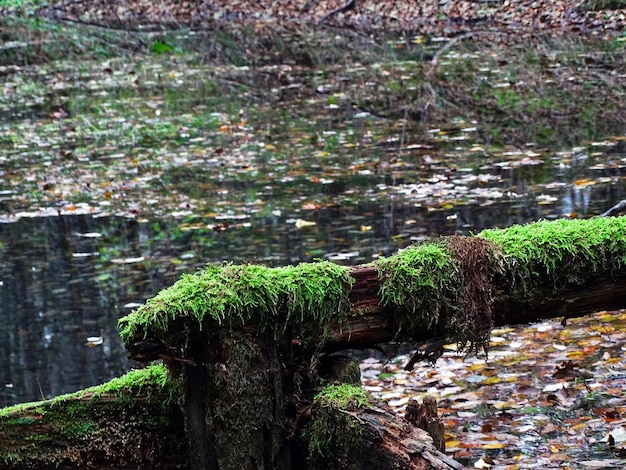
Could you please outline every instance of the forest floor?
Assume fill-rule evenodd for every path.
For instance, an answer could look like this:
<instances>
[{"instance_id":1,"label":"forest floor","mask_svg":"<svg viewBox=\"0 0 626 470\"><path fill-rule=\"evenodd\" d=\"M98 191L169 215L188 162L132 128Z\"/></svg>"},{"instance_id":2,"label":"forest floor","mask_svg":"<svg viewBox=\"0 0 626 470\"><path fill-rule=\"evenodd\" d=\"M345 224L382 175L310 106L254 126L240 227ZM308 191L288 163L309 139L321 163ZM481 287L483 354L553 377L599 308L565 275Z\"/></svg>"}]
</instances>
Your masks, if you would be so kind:
<instances>
[{"instance_id":1,"label":"forest floor","mask_svg":"<svg viewBox=\"0 0 626 470\"><path fill-rule=\"evenodd\" d=\"M377 31L402 31L431 36L449 36L471 31L499 30L513 35L541 31L557 34L566 31L608 36L622 34L626 20L626 2L622 0L457 0L384 1L366 0L264 0L252 1L230 0L191 0L183 1L167 0L156 2L148 0L124 0L113 2L106 0L72 0L54 3L44 2L14 2L21 6L5 7L3 14L31 12L47 17L111 27L131 27L149 24L180 24L201 26L225 20L233 24L251 22L270 24L322 25L334 28L348 28L365 33ZM13 1L0 2L0 13L2 4L11 5ZM41 8L32 8L39 3L44 3Z\"/></svg>"}]
</instances>

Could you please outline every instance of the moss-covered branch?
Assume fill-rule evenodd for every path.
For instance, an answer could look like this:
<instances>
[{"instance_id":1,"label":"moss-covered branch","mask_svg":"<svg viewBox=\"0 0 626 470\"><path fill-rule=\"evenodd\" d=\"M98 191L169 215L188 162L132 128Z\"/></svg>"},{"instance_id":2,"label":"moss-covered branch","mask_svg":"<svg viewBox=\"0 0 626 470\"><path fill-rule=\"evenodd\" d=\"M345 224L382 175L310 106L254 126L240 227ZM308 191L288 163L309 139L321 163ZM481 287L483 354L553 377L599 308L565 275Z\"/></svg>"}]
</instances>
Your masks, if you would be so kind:
<instances>
[{"instance_id":1,"label":"moss-covered branch","mask_svg":"<svg viewBox=\"0 0 626 470\"><path fill-rule=\"evenodd\" d=\"M107 468L186 468L187 451L182 414L177 402L179 392L176 380L168 380L164 366L158 365L130 372L103 385L46 401L17 405L0 410L0 469Z\"/></svg>"},{"instance_id":2,"label":"moss-covered branch","mask_svg":"<svg viewBox=\"0 0 626 470\"><path fill-rule=\"evenodd\" d=\"M484 347L494 324L513 323L560 315L574 315L595 310L626 307L626 299L619 286L626 273L626 217L544 221L503 229L486 230L475 236L442 238L411 247L373 264L347 269L327 262L309 263L283 268L269 268L252 265L234 265L210 266L196 274L183 276L178 282L120 321L121 334L131 353L138 359L152 359L159 356L173 357L193 338L206 337L217 331L247 328L273 332L276 338L289 334L285 341L303 341L314 348L340 349L344 347L365 346L392 339L415 340L441 334L471 348Z\"/></svg>"},{"instance_id":3,"label":"moss-covered branch","mask_svg":"<svg viewBox=\"0 0 626 470\"><path fill-rule=\"evenodd\" d=\"M170 342L176 340L185 345L190 333L202 331L209 335L220 328L240 328L252 322L262 331L269 329L279 334L287 322L328 324L332 321L343 321L349 312L350 305L348 297L353 280L349 275L349 269L329 262L317 262L271 269L263 266L226 264L219 266L210 266L195 274L186 274L171 287L162 291L138 310L123 318L119 322L120 334L126 344L146 338ZM183 323L183 332L174 327Z\"/></svg>"}]
</instances>

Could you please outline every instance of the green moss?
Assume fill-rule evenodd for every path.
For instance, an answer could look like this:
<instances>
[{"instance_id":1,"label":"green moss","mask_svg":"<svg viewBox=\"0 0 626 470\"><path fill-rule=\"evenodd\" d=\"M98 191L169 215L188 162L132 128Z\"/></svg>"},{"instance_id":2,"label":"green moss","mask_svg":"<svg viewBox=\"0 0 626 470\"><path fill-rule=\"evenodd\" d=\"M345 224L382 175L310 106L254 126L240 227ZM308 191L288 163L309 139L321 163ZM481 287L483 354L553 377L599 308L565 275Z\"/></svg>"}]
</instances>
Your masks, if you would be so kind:
<instances>
[{"instance_id":1,"label":"green moss","mask_svg":"<svg viewBox=\"0 0 626 470\"><path fill-rule=\"evenodd\" d=\"M458 342L460 346L471 351L486 348L493 323L493 304L497 285L506 286L511 299L524 302L542 295L551 295L561 289L583 284L595 273L611 274L626 268L626 218L599 218L585 220L562 219L554 221L543 221L509 228L483 231L476 237L448 237L408 248L391 257L379 260L376 265L381 281L380 293L383 304L392 307L398 331L396 337L410 340L415 333L424 328Z\"/></svg>"},{"instance_id":2,"label":"green moss","mask_svg":"<svg viewBox=\"0 0 626 470\"><path fill-rule=\"evenodd\" d=\"M206 424L215 447L219 468L232 469L245 468L250 461L260 461L264 458L261 454L264 449L274 456L278 453L277 447L284 437L284 422L276 403L284 403L283 390L275 385L282 372L277 363L268 359L274 356L259 338L251 338L239 332L224 337L219 345L230 352L223 366L207 372L212 375L207 392L207 402L211 402L212 414L206 417Z\"/></svg>"},{"instance_id":3,"label":"green moss","mask_svg":"<svg viewBox=\"0 0 626 470\"><path fill-rule=\"evenodd\" d=\"M258 322L260 330L282 328L287 318L299 321L316 320L323 325L333 321L343 321L349 310L348 294L353 281L347 268L327 262L317 262L279 268L268 268L263 266L226 264L219 266L209 266L198 273L185 275L171 287L162 291L144 305L119 321L120 334L126 343L147 337L164 340L167 336L170 323L176 320L189 321L188 327L207 331L222 326L233 329L251 321Z\"/></svg>"},{"instance_id":4,"label":"green moss","mask_svg":"<svg viewBox=\"0 0 626 470\"><path fill-rule=\"evenodd\" d=\"M305 435L308 442L308 448L309 454L308 461L310 469L343 469L350 468L359 461L357 457L361 451L363 440L363 427L356 415L351 414L358 408L371 407L370 396L363 388L348 384L332 385L325 388L316 396L312 412L312 422L308 425Z\"/></svg>"},{"instance_id":5,"label":"green moss","mask_svg":"<svg viewBox=\"0 0 626 470\"><path fill-rule=\"evenodd\" d=\"M521 300L545 292L550 293L562 288L583 283L592 274L602 272L609 273L624 269L626 265L626 217L599 217L586 220L577 220L561 219L554 221L544 221L502 229L495 229L482 231L478 236L496 243L502 251L506 265L504 272L509 278L509 282L513 289L513 296Z\"/></svg>"},{"instance_id":6,"label":"green moss","mask_svg":"<svg viewBox=\"0 0 626 470\"><path fill-rule=\"evenodd\" d=\"M19 417L15 419L11 419L7 421L8 426L9 425L30 425L35 423L37 421L33 418L28 416L26 417Z\"/></svg>"},{"instance_id":7,"label":"green moss","mask_svg":"<svg viewBox=\"0 0 626 470\"><path fill-rule=\"evenodd\" d=\"M443 239L410 247L390 257L381 259L376 262L376 268L382 283L380 293L383 305L391 305L399 316L398 321L400 329L432 328L438 324L442 313L446 310L458 310L460 302L460 288L462 276L458 265L447 248Z\"/></svg>"},{"instance_id":8,"label":"green moss","mask_svg":"<svg viewBox=\"0 0 626 470\"><path fill-rule=\"evenodd\" d=\"M177 406L172 406L171 399L178 385L175 381L167 379L166 368L161 365L155 365L144 369L133 371L108 383L46 401L16 405L0 409L0 433L3 437L0 447L0 468L52 468L65 465L78 468L88 468L99 459L104 459L116 468L118 464L138 464L146 461L145 450L159 444L177 452L184 443L172 443L162 440L172 432L183 432L182 417Z\"/></svg>"},{"instance_id":9,"label":"green moss","mask_svg":"<svg viewBox=\"0 0 626 470\"><path fill-rule=\"evenodd\" d=\"M26 410L35 415L43 415L59 405L64 405L70 415L81 413L84 407L96 402L104 395L108 395L123 403L130 397L145 396L149 399L153 396L165 404L176 397L178 384L176 380L169 380L166 367L161 364L155 364L144 368L131 371L121 377L112 379L104 384L88 388L72 393L56 397L51 400L18 404L0 409L0 418L14 416ZM21 424L32 424L35 419L29 416L22 416L17 418Z\"/></svg>"},{"instance_id":10,"label":"green moss","mask_svg":"<svg viewBox=\"0 0 626 470\"><path fill-rule=\"evenodd\" d=\"M315 400L320 402L322 406L326 406L343 409L355 409L370 406L370 402L371 396L361 387L354 385L345 383L343 384L335 384L327 386L315 396Z\"/></svg>"}]
</instances>

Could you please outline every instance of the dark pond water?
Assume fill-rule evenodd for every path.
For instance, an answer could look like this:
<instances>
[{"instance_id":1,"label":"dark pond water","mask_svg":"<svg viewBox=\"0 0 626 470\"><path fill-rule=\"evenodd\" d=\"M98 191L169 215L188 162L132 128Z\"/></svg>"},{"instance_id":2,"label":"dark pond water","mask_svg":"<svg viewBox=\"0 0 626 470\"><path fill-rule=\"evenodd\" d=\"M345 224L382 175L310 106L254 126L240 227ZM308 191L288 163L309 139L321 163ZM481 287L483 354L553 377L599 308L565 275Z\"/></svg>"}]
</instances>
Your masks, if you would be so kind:
<instances>
[{"instance_id":1,"label":"dark pond water","mask_svg":"<svg viewBox=\"0 0 626 470\"><path fill-rule=\"evenodd\" d=\"M352 105L353 100L368 101L370 93L387 93L391 78L410 83L419 72L416 61L387 64L343 64L305 68L292 65L270 65L254 68L210 65L197 56L175 55L123 59L72 61L58 60L36 66L0 65L0 406L51 397L106 381L131 367L117 334L116 321L185 273L207 264L228 261L280 265L322 258L346 264L364 263L432 235L463 234L545 218L594 216L626 197L626 151L622 134L559 152L533 145L492 146L481 137L490 133L467 118L433 129L400 119L383 117ZM493 77L509 74L502 62L492 57ZM440 68L459 67L457 58Z\"/></svg>"}]
</instances>

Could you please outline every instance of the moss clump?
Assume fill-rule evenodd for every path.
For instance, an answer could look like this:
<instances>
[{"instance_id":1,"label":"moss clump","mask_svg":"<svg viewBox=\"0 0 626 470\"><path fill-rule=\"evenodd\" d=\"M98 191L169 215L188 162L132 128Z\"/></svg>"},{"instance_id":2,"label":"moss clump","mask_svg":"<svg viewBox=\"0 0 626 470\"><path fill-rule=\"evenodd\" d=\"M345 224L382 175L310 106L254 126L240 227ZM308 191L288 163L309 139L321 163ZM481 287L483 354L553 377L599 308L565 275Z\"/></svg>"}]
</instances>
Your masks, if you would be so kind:
<instances>
[{"instance_id":1,"label":"moss clump","mask_svg":"<svg viewBox=\"0 0 626 470\"><path fill-rule=\"evenodd\" d=\"M388 258L379 260L375 265L382 283L380 292L383 304L393 306L398 328L397 339L411 341L420 330L427 330L442 335L464 347L474 350L486 347L493 322L492 318L491 271L493 267L489 250L467 237L449 237L410 247ZM481 264L480 270L475 266Z\"/></svg>"},{"instance_id":2,"label":"moss clump","mask_svg":"<svg viewBox=\"0 0 626 470\"><path fill-rule=\"evenodd\" d=\"M359 408L370 406L371 397L366 390L359 386L347 383L330 385L325 388L315 396L315 401L319 402L322 406L332 407L347 410L353 410Z\"/></svg>"},{"instance_id":3,"label":"moss clump","mask_svg":"<svg viewBox=\"0 0 626 470\"><path fill-rule=\"evenodd\" d=\"M358 456L360 454L363 441L363 428L357 417L349 413L357 409L371 406L371 397L363 388L348 384L329 385L316 395L312 411L313 418L305 434L308 441L308 463L310 469L346 469L351 468L359 461Z\"/></svg>"},{"instance_id":4,"label":"moss clump","mask_svg":"<svg viewBox=\"0 0 626 470\"><path fill-rule=\"evenodd\" d=\"M382 302L393 307L398 327L397 339L410 340L423 329L445 336L471 351L487 347L493 320L493 305L498 285L510 292L507 300L526 302L587 282L595 273L610 274L626 269L626 217L600 217L586 220L561 219L554 221L544 221L502 229L486 230L475 237L449 237L408 248L391 257L379 260L376 265L381 281Z\"/></svg>"},{"instance_id":5,"label":"moss clump","mask_svg":"<svg viewBox=\"0 0 626 470\"><path fill-rule=\"evenodd\" d=\"M512 297L521 301L545 293L554 293L559 289L584 283L594 273L613 273L626 267L626 217L600 217L586 220L561 219L554 221L544 221L502 229L483 230L478 236L497 244L502 251L506 265L507 284L511 285L513 289Z\"/></svg>"},{"instance_id":6,"label":"moss clump","mask_svg":"<svg viewBox=\"0 0 626 470\"><path fill-rule=\"evenodd\" d=\"M348 295L353 281L349 274L349 269L329 262L317 262L279 268L271 268L255 265L240 265L226 264L219 266L210 266L197 273L184 275L171 287L162 291L144 305L119 321L120 335L126 343L149 337L153 339L166 339L170 323L176 320L191 321L188 327L204 330L222 326L229 328L239 327L250 321L258 322L260 330L282 328L287 320L316 320L325 325L332 320L342 322L349 311Z\"/></svg>"},{"instance_id":7,"label":"moss clump","mask_svg":"<svg viewBox=\"0 0 626 470\"><path fill-rule=\"evenodd\" d=\"M443 239L410 247L390 257L378 260L375 266L382 282L380 292L383 305L393 305L400 316L398 323L400 329L408 326L408 329L431 328L438 324L443 311L447 309L459 309L460 297L461 272L458 265L447 248Z\"/></svg>"},{"instance_id":8,"label":"moss clump","mask_svg":"<svg viewBox=\"0 0 626 470\"><path fill-rule=\"evenodd\" d=\"M28 410L43 413L43 407L49 408L61 405L74 403L81 408L95 404L105 395L119 402L124 402L139 396L145 397L149 402L153 399L166 406L178 395L178 382L170 378L165 366L161 364L154 364L142 369L132 370L122 376L100 385L88 388L72 393L58 396L50 400L18 404L0 409L0 418L20 415L21 411ZM32 420L32 417L26 416L18 418L22 420Z\"/></svg>"}]
</instances>

